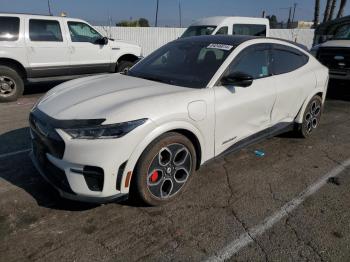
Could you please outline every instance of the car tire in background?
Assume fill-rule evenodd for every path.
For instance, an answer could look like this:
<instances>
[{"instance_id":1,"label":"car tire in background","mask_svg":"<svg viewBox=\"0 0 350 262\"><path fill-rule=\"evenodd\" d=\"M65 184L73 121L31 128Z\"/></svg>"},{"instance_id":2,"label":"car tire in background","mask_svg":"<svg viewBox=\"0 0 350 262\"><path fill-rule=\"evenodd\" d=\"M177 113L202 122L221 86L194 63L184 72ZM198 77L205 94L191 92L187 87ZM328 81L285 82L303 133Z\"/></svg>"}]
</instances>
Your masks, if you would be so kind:
<instances>
[{"instance_id":1,"label":"car tire in background","mask_svg":"<svg viewBox=\"0 0 350 262\"><path fill-rule=\"evenodd\" d=\"M171 201L184 191L195 171L196 163L196 151L191 141L183 135L173 132L169 132L161 136L151 143L145 150L141 156L136 166L133 178L131 191L132 195L136 199L140 200L149 205L153 206L165 204Z\"/></svg>"},{"instance_id":2,"label":"car tire in background","mask_svg":"<svg viewBox=\"0 0 350 262\"><path fill-rule=\"evenodd\" d=\"M122 61L118 64L117 68L117 72L119 72L126 73L134 64L133 62L127 61Z\"/></svg>"},{"instance_id":3,"label":"car tire in background","mask_svg":"<svg viewBox=\"0 0 350 262\"><path fill-rule=\"evenodd\" d=\"M18 97L22 96L24 88L24 84L23 80L20 75L16 72L16 70L10 67L6 66L0 66L0 102L9 102L17 100Z\"/></svg>"},{"instance_id":4,"label":"car tire in background","mask_svg":"<svg viewBox=\"0 0 350 262\"><path fill-rule=\"evenodd\" d=\"M306 138L310 136L314 131L319 126L322 112L322 99L320 96L316 95L310 101L307 106L303 116L303 121L298 127L297 134L301 137Z\"/></svg>"}]
</instances>

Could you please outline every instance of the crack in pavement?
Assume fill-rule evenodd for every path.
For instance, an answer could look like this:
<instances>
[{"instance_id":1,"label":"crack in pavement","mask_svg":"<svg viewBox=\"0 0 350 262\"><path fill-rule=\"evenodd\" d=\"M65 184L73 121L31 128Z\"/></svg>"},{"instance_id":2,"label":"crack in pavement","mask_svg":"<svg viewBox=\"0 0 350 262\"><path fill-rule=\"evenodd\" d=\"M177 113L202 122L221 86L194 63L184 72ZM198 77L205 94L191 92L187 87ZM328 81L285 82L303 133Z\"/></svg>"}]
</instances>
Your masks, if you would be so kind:
<instances>
[{"instance_id":1,"label":"crack in pavement","mask_svg":"<svg viewBox=\"0 0 350 262\"><path fill-rule=\"evenodd\" d=\"M227 167L226 168L227 161L224 159L225 164L223 165L225 172L227 183L230 193L229 197L227 201L227 207L231 212L231 213L237 222L238 221L240 225L241 225L245 232L251 239L260 249L263 252L265 259L266 262L269 262L268 255L266 251L262 246L251 234L249 230L244 221L240 219L233 208L233 207L230 206L230 202L234 194L233 191L233 189L230 183L229 173Z\"/></svg>"},{"instance_id":2,"label":"crack in pavement","mask_svg":"<svg viewBox=\"0 0 350 262\"><path fill-rule=\"evenodd\" d=\"M292 216L289 212L289 217L287 217L285 221L285 225L290 228L296 237L298 242L300 242L305 246L311 249L313 253L317 255L321 262L325 262L325 261L321 255L316 248L312 245L311 241L305 242L301 236L299 236L299 234L295 228L292 225L289 220Z\"/></svg>"}]
</instances>

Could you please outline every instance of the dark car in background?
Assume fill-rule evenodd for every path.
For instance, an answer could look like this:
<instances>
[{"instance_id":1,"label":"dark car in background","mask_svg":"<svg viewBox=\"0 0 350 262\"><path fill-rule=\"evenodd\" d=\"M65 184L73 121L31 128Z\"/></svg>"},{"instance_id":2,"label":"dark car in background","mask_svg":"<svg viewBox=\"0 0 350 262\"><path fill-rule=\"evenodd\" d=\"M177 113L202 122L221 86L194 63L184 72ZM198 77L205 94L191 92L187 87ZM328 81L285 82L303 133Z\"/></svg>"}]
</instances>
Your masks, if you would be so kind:
<instances>
[{"instance_id":1,"label":"dark car in background","mask_svg":"<svg viewBox=\"0 0 350 262\"><path fill-rule=\"evenodd\" d=\"M329 68L330 78L333 79L346 80L350 80L350 16L349 16L338 19L336 19L330 22L321 24L316 28L315 33L313 47L310 52L323 64Z\"/></svg>"}]
</instances>

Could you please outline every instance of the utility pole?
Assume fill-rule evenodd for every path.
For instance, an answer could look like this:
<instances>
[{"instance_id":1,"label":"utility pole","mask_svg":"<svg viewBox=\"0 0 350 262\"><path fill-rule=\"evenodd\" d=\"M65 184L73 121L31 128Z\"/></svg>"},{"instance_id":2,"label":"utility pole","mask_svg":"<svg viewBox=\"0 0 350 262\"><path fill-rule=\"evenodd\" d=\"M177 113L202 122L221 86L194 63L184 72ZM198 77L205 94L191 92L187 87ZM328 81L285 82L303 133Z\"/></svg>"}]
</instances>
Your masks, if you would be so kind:
<instances>
[{"instance_id":1,"label":"utility pole","mask_svg":"<svg viewBox=\"0 0 350 262\"><path fill-rule=\"evenodd\" d=\"M263 10L262 13L262 18L265 18L266 14L265 10Z\"/></svg>"},{"instance_id":2,"label":"utility pole","mask_svg":"<svg viewBox=\"0 0 350 262\"><path fill-rule=\"evenodd\" d=\"M158 23L158 14L159 4L159 0L157 0L156 13L155 23L155 27L157 27Z\"/></svg>"},{"instance_id":3,"label":"utility pole","mask_svg":"<svg viewBox=\"0 0 350 262\"><path fill-rule=\"evenodd\" d=\"M289 15L287 23L287 28L290 28L291 24L291 19L292 9L290 6L289 11Z\"/></svg>"},{"instance_id":4,"label":"utility pole","mask_svg":"<svg viewBox=\"0 0 350 262\"><path fill-rule=\"evenodd\" d=\"M53 15L51 11L50 0L48 0L47 3L48 3L48 7L49 15L52 16Z\"/></svg>"},{"instance_id":5,"label":"utility pole","mask_svg":"<svg viewBox=\"0 0 350 262\"><path fill-rule=\"evenodd\" d=\"M182 26L182 13L181 4L181 0L179 0L179 17L180 29Z\"/></svg>"},{"instance_id":6,"label":"utility pole","mask_svg":"<svg viewBox=\"0 0 350 262\"><path fill-rule=\"evenodd\" d=\"M297 3L294 3L294 7L292 19L292 24L294 22L295 14L297 6Z\"/></svg>"}]
</instances>

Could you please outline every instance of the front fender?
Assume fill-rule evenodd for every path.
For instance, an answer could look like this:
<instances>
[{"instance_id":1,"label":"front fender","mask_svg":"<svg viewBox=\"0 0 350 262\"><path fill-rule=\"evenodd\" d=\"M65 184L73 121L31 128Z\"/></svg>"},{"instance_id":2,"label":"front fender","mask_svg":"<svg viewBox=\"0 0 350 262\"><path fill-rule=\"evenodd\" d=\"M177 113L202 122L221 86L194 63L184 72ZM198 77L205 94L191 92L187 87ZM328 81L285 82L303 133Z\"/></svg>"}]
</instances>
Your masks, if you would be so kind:
<instances>
[{"instance_id":1,"label":"front fender","mask_svg":"<svg viewBox=\"0 0 350 262\"><path fill-rule=\"evenodd\" d=\"M192 132L197 138L199 142L201 150L201 155L203 156L206 151L205 145L204 138L200 131L195 126L188 122L184 121L176 121L172 122L166 123L158 126L143 139L134 150L129 159L125 168L122 181L122 185L121 192L124 193L128 193L130 188L125 188L125 181L127 177L127 172L133 172L137 162L141 155L149 144L157 138L163 134L176 129L183 129ZM202 157L202 164L204 162Z\"/></svg>"}]
</instances>

